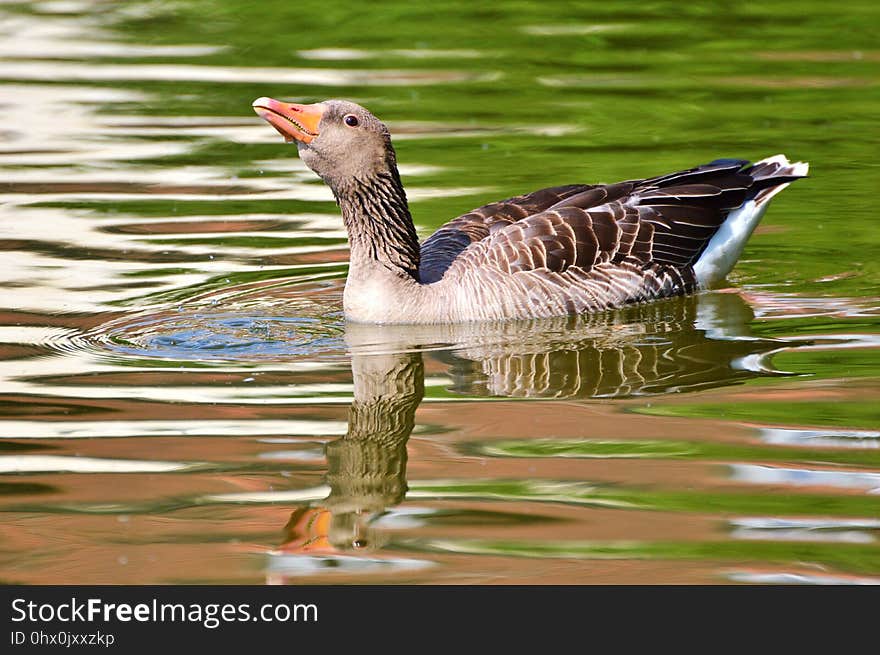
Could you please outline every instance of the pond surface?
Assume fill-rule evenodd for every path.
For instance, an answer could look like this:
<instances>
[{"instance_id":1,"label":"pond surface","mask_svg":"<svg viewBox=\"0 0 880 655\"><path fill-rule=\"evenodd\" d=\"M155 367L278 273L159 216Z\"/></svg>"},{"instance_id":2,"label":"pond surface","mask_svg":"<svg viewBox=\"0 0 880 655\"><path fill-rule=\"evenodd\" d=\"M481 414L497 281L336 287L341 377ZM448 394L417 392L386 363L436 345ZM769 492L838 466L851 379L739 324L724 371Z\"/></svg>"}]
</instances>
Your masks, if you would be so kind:
<instances>
[{"instance_id":1,"label":"pond surface","mask_svg":"<svg viewBox=\"0 0 880 655\"><path fill-rule=\"evenodd\" d=\"M0 581L20 583L880 583L880 257L876 208L880 133L880 3L786 3L491 3L327 3L317 12L286 1L92 2L75 0L0 3ZM345 234L330 193L249 106L260 95L307 102L340 96L363 103L390 124L419 232L424 235L469 208L541 187L576 182L609 182L670 172L722 157L762 158L780 152L811 163L811 175L777 197L725 287L719 291L589 317L432 328L347 326L340 313L347 258Z\"/></svg>"}]
</instances>

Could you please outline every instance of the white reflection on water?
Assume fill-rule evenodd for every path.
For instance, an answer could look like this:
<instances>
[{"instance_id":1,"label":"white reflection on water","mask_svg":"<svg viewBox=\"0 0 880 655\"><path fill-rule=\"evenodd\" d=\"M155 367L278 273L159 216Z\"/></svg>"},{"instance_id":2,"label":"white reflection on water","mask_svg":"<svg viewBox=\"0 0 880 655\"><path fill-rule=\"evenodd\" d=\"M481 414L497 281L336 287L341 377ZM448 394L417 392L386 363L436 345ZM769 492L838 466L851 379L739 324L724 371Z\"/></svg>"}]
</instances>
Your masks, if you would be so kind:
<instances>
[{"instance_id":1,"label":"white reflection on water","mask_svg":"<svg viewBox=\"0 0 880 655\"><path fill-rule=\"evenodd\" d=\"M836 575L832 574L822 574L786 572L770 572L742 570L738 571L731 571L726 574L727 578L733 581L746 583L770 585L784 584L811 585L880 585L880 578Z\"/></svg>"},{"instance_id":2,"label":"white reflection on water","mask_svg":"<svg viewBox=\"0 0 880 655\"><path fill-rule=\"evenodd\" d=\"M3 166L38 165L51 165L53 169L36 169L31 172L36 176L58 180L56 166L68 171L72 164L82 163L94 166L106 161L133 160L178 154L187 151L188 145L182 142L151 142L143 140L130 140L124 144L102 138L104 130L97 117L97 108L107 105L123 105L142 102L146 96L135 91L59 84L59 78L54 85L3 84L4 98L11 98L0 105L0 120L3 126L3 138L0 142L0 162ZM136 168L130 165L126 169Z\"/></svg>"},{"instance_id":3,"label":"white reflection on water","mask_svg":"<svg viewBox=\"0 0 880 655\"><path fill-rule=\"evenodd\" d=\"M753 464L731 464L729 467L732 479L744 483L768 485L807 486L827 486L845 489L863 489L871 491L880 490L880 473L862 471L821 469L787 468Z\"/></svg>"},{"instance_id":4,"label":"white reflection on water","mask_svg":"<svg viewBox=\"0 0 880 655\"><path fill-rule=\"evenodd\" d=\"M748 540L836 542L843 543L872 543L876 541L875 536L868 531L880 529L880 520L872 519L830 519L802 518L788 519L772 517L749 517L729 520L730 525L734 528L731 533L732 538Z\"/></svg>"},{"instance_id":5,"label":"white reflection on water","mask_svg":"<svg viewBox=\"0 0 880 655\"><path fill-rule=\"evenodd\" d=\"M350 86L410 86L470 82L488 82L501 78L498 73L475 73L460 71L355 70L292 68L244 67L174 64L109 64L58 62L23 61L11 63L0 62L0 78L19 81L55 81L59 79L78 82L115 81L158 81L260 84L345 87Z\"/></svg>"},{"instance_id":6,"label":"white reflection on water","mask_svg":"<svg viewBox=\"0 0 880 655\"><path fill-rule=\"evenodd\" d=\"M435 562L410 558L397 558L365 557L361 555L305 555L301 553L287 554L283 551L267 551L267 584L288 584L291 576L302 576L334 574L361 574L392 573L402 571L417 571L435 566Z\"/></svg>"},{"instance_id":7,"label":"white reflection on water","mask_svg":"<svg viewBox=\"0 0 880 655\"><path fill-rule=\"evenodd\" d=\"M110 40L111 35L102 30L94 20L87 20L67 15L56 18L44 16L35 17L5 14L0 29L0 59L39 59L55 60L101 58L196 57L211 55L226 50L226 46L202 45L151 45L115 42ZM79 9L88 10L88 4ZM65 14L74 12L61 11Z\"/></svg>"},{"instance_id":8,"label":"white reflection on water","mask_svg":"<svg viewBox=\"0 0 880 655\"><path fill-rule=\"evenodd\" d=\"M880 448L880 432L865 430L806 429L773 427L775 428L760 428L760 439L767 444L801 447L829 447L871 449Z\"/></svg>"},{"instance_id":9,"label":"white reflection on water","mask_svg":"<svg viewBox=\"0 0 880 655\"><path fill-rule=\"evenodd\" d=\"M527 25L520 28L520 31L530 35L543 36L571 36L586 35L627 29L629 26L623 23L591 24L573 24L567 23L565 24Z\"/></svg>"},{"instance_id":10,"label":"white reflection on water","mask_svg":"<svg viewBox=\"0 0 880 655\"><path fill-rule=\"evenodd\" d=\"M281 490L258 492L247 492L206 495L199 498L199 502L206 503L301 503L322 500L330 493L331 489L328 485L322 485L305 489Z\"/></svg>"},{"instance_id":11,"label":"white reflection on water","mask_svg":"<svg viewBox=\"0 0 880 655\"><path fill-rule=\"evenodd\" d=\"M382 57L418 59L469 59L486 57L487 51L463 49L447 49L443 50L426 48L418 49L403 49L371 50L351 48L317 48L319 49L303 50L297 51L297 55L304 59L327 61L345 61L362 60Z\"/></svg>"},{"instance_id":12,"label":"white reflection on water","mask_svg":"<svg viewBox=\"0 0 880 655\"><path fill-rule=\"evenodd\" d=\"M53 472L80 473L159 473L181 471L192 468L198 464L152 460L146 461L69 456L25 455L0 456L0 474L14 473Z\"/></svg>"},{"instance_id":13,"label":"white reflection on water","mask_svg":"<svg viewBox=\"0 0 880 655\"><path fill-rule=\"evenodd\" d=\"M753 307L756 319L777 319L826 317L833 316L853 318L860 317L876 317L880 311L880 305L877 298L867 297L852 297L816 296L812 297L801 294L776 292L757 290L760 285L750 285L750 291L744 296ZM866 335L866 337L873 336L876 341L876 335Z\"/></svg>"},{"instance_id":14,"label":"white reflection on water","mask_svg":"<svg viewBox=\"0 0 880 655\"><path fill-rule=\"evenodd\" d=\"M229 420L128 420L112 421L108 420L88 421L23 421L15 420L3 421L3 434L4 438L27 439L108 438L123 437L198 436L240 436L258 431L260 435L299 435L315 437L345 435L348 424L342 421L272 420L260 420L258 429L253 420L243 419L239 421Z\"/></svg>"},{"instance_id":15,"label":"white reflection on water","mask_svg":"<svg viewBox=\"0 0 880 655\"><path fill-rule=\"evenodd\" d=\"M322 447L309 450L300 450L268 451L257 454L258 459L285 461L316 462L323 462L326 458Z\"/></svg>"}]
</instances>

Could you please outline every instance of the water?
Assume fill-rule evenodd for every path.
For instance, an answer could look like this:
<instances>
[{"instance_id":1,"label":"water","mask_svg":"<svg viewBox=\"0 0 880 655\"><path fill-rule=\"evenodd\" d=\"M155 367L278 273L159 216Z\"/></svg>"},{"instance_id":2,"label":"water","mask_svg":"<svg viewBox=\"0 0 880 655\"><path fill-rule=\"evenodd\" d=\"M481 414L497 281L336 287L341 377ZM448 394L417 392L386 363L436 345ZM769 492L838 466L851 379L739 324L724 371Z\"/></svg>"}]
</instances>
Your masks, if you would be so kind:
<instances>
[{"instance_id":1,"label":"water","mask_svg":"<svg viewBox=\"0 0 880 655\"><path fill-rule=\"evenodd\" d=\"M23 583L347 583L880 583L880 252L876 224L880 8L873 2L838 4L767 2L759 5L548 3L327 5L315 13L289 2L20 2L0 4L0 495L0 580ZM759 158L781 152L812 163L811 176L777 198L723 290L590 317L466 326L381 328L346 325L340 311L348 250L331 195L249 106L260 95L308 102L339 96L362 102L390 124L419 230L426 235L449 218L493 199L561 183L608 181L665 173L721 157Z\"/></svg>"}]
</instances>

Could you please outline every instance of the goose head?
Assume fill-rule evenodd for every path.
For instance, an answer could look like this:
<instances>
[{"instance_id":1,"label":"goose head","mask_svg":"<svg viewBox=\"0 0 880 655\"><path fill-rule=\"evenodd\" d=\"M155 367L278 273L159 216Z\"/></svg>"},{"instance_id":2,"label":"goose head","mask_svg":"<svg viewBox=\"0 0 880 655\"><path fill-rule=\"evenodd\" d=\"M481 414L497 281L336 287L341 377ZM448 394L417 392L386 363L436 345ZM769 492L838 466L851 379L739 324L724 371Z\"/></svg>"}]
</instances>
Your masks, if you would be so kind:
<instances>
[{"instance_id":1,"label":"goose head","mask_svg":"<svg viewBox=\"0 0 880 655\"><path fill-rule=\"evenodd\" d=\"M312 104L285 103L268 97L261 97L253 102L254 111L277 130L287 142L296 143L301 160L334 190L347 181L368 179L383 173L396 172L396 160L388 128L365 108L352 102L341 100L328 100Z\"/></svg>"}]
</instances>

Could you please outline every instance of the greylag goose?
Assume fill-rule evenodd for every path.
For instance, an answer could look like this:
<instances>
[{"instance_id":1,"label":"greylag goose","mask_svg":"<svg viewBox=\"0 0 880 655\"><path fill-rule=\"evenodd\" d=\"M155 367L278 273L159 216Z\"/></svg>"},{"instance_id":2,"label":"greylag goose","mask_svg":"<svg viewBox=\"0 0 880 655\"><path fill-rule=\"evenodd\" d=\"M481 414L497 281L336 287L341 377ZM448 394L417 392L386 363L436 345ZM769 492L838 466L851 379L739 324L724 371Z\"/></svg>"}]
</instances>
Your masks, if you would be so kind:
<instances>
[{"instance_id":1,"label":"greylag goose","mask_svg":"<svg viewBox=\"0 0 880 655\"><path fill-rule=\"evenodd\" d=\"M752 164L739 159L721 159L687 170L651 178L598 185L575 184L548 188L485 205L448 222L420 245L402 185L388 128L366 109L349 101L329 100L313 104L293 104L262 97L253 102L254 110L289 142L296 142L300 157L333 191L349 236L350 266L342 302L347 320L374 323L446 323L485 320L536 318L593 312L709 288L728 275L772 197L791 182L807 175L808 165L777 155Z\"/></svg>"}]
</instances>

